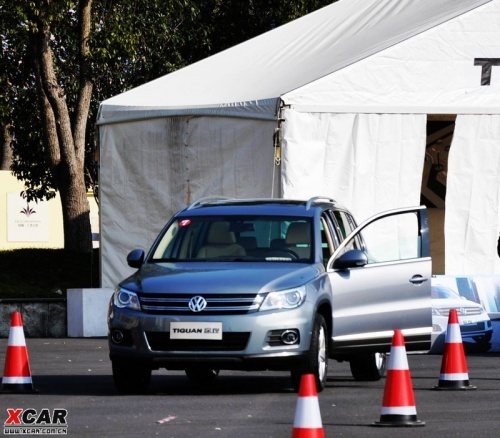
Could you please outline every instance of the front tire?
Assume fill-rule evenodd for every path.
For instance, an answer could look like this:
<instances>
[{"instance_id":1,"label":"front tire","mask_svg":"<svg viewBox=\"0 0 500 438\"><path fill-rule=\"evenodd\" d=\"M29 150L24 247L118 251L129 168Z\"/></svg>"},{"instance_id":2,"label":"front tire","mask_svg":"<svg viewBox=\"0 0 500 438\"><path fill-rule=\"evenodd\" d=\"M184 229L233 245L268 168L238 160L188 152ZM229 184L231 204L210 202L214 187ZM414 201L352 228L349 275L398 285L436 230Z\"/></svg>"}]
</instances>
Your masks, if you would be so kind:
<instances>
[{"instance_id":1,"label":"front tire","mask_svg":"<svg viewBox=\"0 0 500 438\"><path fill-rule=\"evenodd\" d=\"M489 332L486 332L483 336L479 336L473 337L473 339L476 343L481 344L489 344L492 338L492 331Z\"/></svg>"},{"instance_id":2,"label":"front tire","mask_svg":"<svg viewBox=\"0 0 500 438\"><path fill-rule=\"evenodd\" d=\"M475 340L476 346L475 350L476 350L481 353L485 353L489 351L492 347L491 341L492 337L492 331L485 333L485 335L480 337L473 337L474 342Z\"/></svg>"},{"instance_id":3,"label":"front tire","mask_svg":"<svg viewBox=\"0 0 500 438\"><path fill-rule=\"evenodd\" d=\"M147 392L151 378L151 368L138 364L131 364L126 361L115 359L112 362L112 370L114 383L119 392L129 394L137 394Z\"/></svg>"},{"instance_id":4,"label":"front tire","mask_svg":"<svg viewBox=\"0 0 500 438\"><path fill-rule=\"evenodd\" d=\"M387 363L387 355L384 353L371 353L373 354L360 355L355 357L350 360L350 367L352 375L356 381L379 381L385 374Z\"/></svg>"},{"instance_id":5,"label":"front tire","mask_svg":"<svg viewBox=\"0 0 500 438\"><path fill-rule=\"evenodd\" d=\"M296 391L300 391L300 385L302 374L313 374L315 378L317 392L321 392L325 388L326 384L328 368L328 349L329 345L328 338L328 331L324 317L320 314L316 314L312 332L311 343L307 358L302 364L291 370L291 378L293 386Z\"/></svg>"}]
</instances>

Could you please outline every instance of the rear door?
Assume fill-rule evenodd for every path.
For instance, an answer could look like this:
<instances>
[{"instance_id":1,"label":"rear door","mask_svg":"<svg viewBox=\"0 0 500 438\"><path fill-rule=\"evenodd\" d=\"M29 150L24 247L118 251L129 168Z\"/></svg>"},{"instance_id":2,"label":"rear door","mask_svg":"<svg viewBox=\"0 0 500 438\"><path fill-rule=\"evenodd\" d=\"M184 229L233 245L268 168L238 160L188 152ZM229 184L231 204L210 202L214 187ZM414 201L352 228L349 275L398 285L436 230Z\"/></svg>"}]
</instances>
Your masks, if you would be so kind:
<instances>
[{"instance_id":1,"label":"rear door","mask_svg":"<svg viewBox=\"0 0 500 438\"><path fill-rule=\"evenodd\" d=\"M327 269L332 288L333 326L332 334L335 350L339 352L353 353L357 350L382 352L390 349L394 329L402 330L407 350L426 350L430 348L430 337L432 329L431 298L431 265L427 213L425 207L411 207L381 213L367 220L352 231L340 244L328 262Z\"/></svg>"}]
</instances>

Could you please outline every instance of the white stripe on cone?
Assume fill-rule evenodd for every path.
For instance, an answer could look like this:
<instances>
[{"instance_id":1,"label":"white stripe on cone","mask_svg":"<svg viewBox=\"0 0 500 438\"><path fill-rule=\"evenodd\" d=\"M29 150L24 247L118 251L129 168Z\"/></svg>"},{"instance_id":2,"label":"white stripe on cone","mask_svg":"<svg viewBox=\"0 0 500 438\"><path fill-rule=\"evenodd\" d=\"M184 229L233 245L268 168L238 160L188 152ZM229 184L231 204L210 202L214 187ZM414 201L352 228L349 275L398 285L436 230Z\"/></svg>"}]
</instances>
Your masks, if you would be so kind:
<instances>
[{"instance_id":1,"label":"white stripe on cone","mask_svg":"<svg viewBox=\"0 0 500 438\"><path fill-rule=\"evenodd\" d=\"M447 380L458 381L469 380L469 378L468 373L453 373L451 374L447 373L443 373L441 374L440 375L440 380Z\"/></svg>"},{"instance_id":2,"label":"white stripe on cone","mask_svg":"<svg viewBox=\"0 0 500 438\"><path fill-rule=\"evenodd\" d=\"M12 326L10 329L8 341L8 346L26 346L26 345L23 328L22 326Z\"/></svg>"},{"instance_id":3,"label":"white stripe on cone","mask_svg":"<svg viewBox=\"0 0 500 438\"><path fill-rule=\"evenodd\" d=\"M409 369L406 353L405 346L392 346L391 349L391 353L389 357L388 370L405 370Z\"/></svg>"},{"instance_id":4,"label":"white stripe on cone","mask_svg":"<svg viewBox=\"0 0 500 438\"><path fill-rule=\"evenodd\" d=\"M416 415L416 407L414 406L392 406L390 407L382 407L381 411L381 415Z\"/></svg>"},{"instance_id":5,"label":"white stripe on cone","mask_svg":"<svg viewBox=\"0 0 500 438\"><path fill-rule=\"evenodd\" d=\"M458 324L453 323L448 325L448 329L447 330L445 339L445 343L462 343L462 339L459 324Z\"/></svg>"},{"instance_id":6,"label":"white stripe on cone","mask_svg":"<svg viewBox=\"0 0 500 438\"><path fill-rule=\"evenodd\" d=\"M2 383L5 384L31 384L32 382L32 378L30 377L3 377L2 379Z\"/></svg>"},{"instance_id":7,"label":"white stripe on cone","mask_svg":"<svg viewBox=\"0 0 500 438\"><path fill-rule=\"evenodd\" d=\"M308 396L310 397L299 397L297 401L296 412L294 422L294 428L322 428L322 423L320 414L319 410L319 406L317 397Z\"/></svg>"}]
</instances>

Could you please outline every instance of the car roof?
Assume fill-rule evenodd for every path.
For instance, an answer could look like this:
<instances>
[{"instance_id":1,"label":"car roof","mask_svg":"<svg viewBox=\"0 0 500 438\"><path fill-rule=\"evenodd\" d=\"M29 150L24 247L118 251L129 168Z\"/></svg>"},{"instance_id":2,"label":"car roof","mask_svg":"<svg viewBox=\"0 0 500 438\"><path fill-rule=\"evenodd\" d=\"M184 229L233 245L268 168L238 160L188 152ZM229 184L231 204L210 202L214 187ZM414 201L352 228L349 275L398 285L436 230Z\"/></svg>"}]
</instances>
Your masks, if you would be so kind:
<instances>
[{"instance_id":1,"label":"car roof","mask_svg":"<svg viewBox=\"0 0 500 438\"><path fill-rule=\"evenodd\" d=\"M280 215L310 217L314 216L317 209L332 208L340 208L334 199L323 197L314 197L307 200L299 200L268 198L240 199L233 199L218 197L212 198L203 198L194 202L188 207L177 214L176 216L182 216L229 215L247 214L258 215Z\"/></svg>"}]
</instances>

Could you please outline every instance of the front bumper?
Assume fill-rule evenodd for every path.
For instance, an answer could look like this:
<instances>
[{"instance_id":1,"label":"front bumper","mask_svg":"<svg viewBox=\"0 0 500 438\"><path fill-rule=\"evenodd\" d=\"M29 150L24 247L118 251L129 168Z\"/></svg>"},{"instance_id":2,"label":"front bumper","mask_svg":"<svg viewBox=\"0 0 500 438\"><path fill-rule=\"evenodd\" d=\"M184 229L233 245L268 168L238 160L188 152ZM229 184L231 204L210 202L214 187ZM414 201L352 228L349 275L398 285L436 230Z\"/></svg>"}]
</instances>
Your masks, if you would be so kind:
<instances>
[{"instance_id":1,"label":"front bumper","mask_svg":"<svg viewBox=\"0 0 500 438\"><path fill-rule=\"evenodd\" d=\"M195 365L205 364L218 369L251 370L290 370L294 364L303 360L309 351L314 308L307 300L301 307L292 310L268 312L257 312L241 315L203 315L183 316L153 315L111 306L108 321L109 334L108 339L111 360L122 360L138 362L148 366L152 369L165 368L173 370L182 369ZM173 322L215 322L222 323L222 340L198 339L171 339L169 325ZM281 335L288 330L294 330L298 335L298 341L290 345L283 343Z\"/></svg>"},{"instance_id":2,"label":"front bumper","mask_svg":"<svg viewBox=\"0 0 500 438\"><path fill-rule=\"evenodd\" d=\"M486 336L491 336L493 330L491 320L487 319L488 320L483 320L485 319L472 322L468 324L460 324L460 330L462 339L467 339L478 338ZM437 318L433 316L433 331L432 335L434 339L445 333L447 329L448 319L443 317Z\"/></svg>"}]
</instances>

